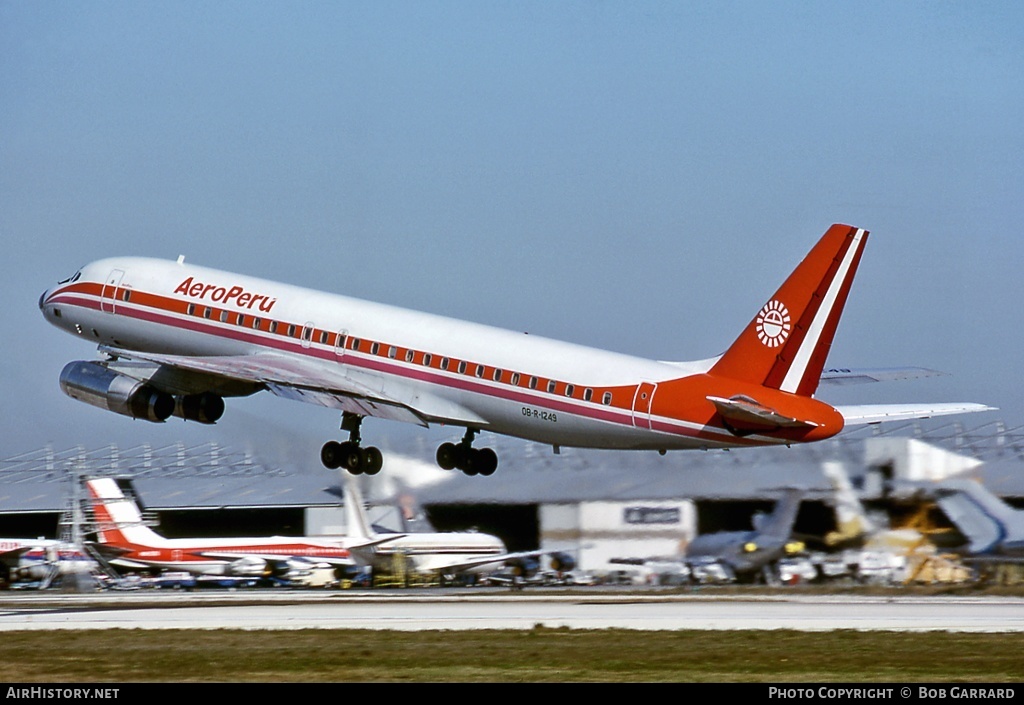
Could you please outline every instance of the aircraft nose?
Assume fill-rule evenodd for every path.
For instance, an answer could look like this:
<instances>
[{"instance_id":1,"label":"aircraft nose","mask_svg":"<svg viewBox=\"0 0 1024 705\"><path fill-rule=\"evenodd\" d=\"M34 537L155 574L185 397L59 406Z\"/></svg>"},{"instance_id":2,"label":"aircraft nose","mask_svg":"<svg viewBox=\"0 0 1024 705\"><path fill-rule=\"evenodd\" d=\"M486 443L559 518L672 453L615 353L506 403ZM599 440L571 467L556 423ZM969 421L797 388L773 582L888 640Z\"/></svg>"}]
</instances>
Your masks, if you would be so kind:
<instances>
[{"instance_id":1,"label":"aircraft nose","mask_svg":"<svg viewBox=\"0 0 1024 705\"><path fill-rule=\"evenodd\" d=\"M44 310L45 302L49 295L51 290L47 289L42 292L38 303L40 310Z\"/></svg>"}]
</instances>

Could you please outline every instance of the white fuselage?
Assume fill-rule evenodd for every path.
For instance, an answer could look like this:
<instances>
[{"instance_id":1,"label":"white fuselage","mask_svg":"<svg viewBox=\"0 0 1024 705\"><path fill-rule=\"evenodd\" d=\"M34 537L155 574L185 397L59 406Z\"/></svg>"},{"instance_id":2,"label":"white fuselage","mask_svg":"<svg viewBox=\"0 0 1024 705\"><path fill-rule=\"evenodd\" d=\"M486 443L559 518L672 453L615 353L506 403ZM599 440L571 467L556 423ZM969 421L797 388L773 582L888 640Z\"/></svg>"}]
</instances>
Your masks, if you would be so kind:
<instances>
[{"instance_id":1,"label":"white fuselage","mask_svg":"<svg viewBox=\"0 0 1024 705\"><path fill-rule=\"evenodd\" d=\"M758 437L739 439L724 429L651 414L651 404L660 382L707 371L714 360L686 363L663 363L467 322L182 263L140 258L114 258L88 264L74 280L44 294L40 305L50 322L96 344L142 353L211 358L272 353L280 358L270 376L287 377L276 393L332 406L330 395L315 396L323 390L361 390L418 410L418 418L394 416L403 420L450 423L558 445L607 448L661 449L750 445L778 440ZM223 375L223 367L213 367L211 373Z\"/></svg>"}]
</instances>

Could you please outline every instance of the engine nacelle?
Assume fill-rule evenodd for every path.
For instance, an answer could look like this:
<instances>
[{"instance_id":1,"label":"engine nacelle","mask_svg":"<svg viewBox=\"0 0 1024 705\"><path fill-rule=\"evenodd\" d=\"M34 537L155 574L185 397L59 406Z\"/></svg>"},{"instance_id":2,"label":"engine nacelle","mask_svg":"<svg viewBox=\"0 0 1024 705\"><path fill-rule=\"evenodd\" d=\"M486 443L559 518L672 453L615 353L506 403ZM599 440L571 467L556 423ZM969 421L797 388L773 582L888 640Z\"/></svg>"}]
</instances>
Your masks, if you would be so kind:
<instances>
[{"instance_id":1,"label":"engine nacelle","mask_svg":"<svg viewBox=\"0 0 1024 705\"><path fill-rule=\"evenodd\" d=\"M172 396L136 379L113 371L101 363L90 361L76 361L67 364L61 372L60 383L62 391L72 398L109 411L134 418L161 423L171 416L175 408L175 401Z\"/></svg>"},{"instance_id":2,"label":"engine nacelle","mask_svg":"<svg viewBox=\"0 0 1024 705\"><path fill-rule=\"evenodd\" d=\"M207 392L199 394L187 395L177 397L173 414L181 418L205 424L214 424L223 414L225 407L223 400L220 396Z\"/></svg>"},{"instance_id":3,"label":"engine nacelle","mask_svg":"<svg viewBox=\"0 0 1024 705\"><path fill-rule=\"evenodd\" d=\"M262 577L270 574L272 568L264 558L246 556L237 559L231 562L227 570L227 575L242 577Z\"/></svg>"},{"instance_id":4,"label":"engine nacelle","mask_svg":"<svg viewBox=\"0 0 1024 705\"><path fill-rule=\"evenodd\" d=\"M575 558L570 554L563 552L553 552L550 556L551 569L560 573L574 570L576 566Z\"/></svg>"},{"instance_id":5,"label":"engine nacelle","mask_svg":"<svg viewBox=\"0 0 1024 705\"><path fill-rule=\"evenodd\" d=\"M526 577L534 574L540 569L540 562L537 558L526 556L528 557L518 557L505 561L505 566L509 568L511 573L517 577Z\"/></svg>"}]
</instances>

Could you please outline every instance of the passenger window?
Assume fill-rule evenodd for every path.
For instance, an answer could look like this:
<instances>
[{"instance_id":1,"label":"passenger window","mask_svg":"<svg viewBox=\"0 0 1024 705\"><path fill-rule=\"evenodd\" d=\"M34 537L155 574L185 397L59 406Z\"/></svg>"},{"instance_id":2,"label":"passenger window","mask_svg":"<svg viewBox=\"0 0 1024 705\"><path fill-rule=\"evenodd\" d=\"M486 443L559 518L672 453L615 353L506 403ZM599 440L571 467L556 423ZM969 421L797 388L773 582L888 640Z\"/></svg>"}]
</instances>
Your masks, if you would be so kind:
<instances>
[{"instance_id":1,"label":"passenger window","mask_svg":"<svg viewBox=\"0 0 1024 705\"><path fill-rule=\"evenodd\" d=\"M320 343L325 345L328 343L329 337L329 333L326 331L322 331L320 337Z\"/></svg>"},{"instance_id":2,"label":"passenger window","mask_svg":"<svg viewBox=\"0 0 1024 705\"><path fill-rule=\"evenodd\" d=\"M482 365L477 365L476 369L475 374L477 378L482 378L484 374L485 370L484 366Z\"/></svg>"},{"instance_id":3,"label":"passenger window","mask_svg":"<svg viewBox=\"0 0 1024 705\"><path fill-rule=\"evenodd\" d=\"M528 385L530 389L537 389L538 379L537 377L530 377L529 384L530 385Z\"/></svg>"},{"instance_id":4,"label":"passenger window","mask_svg":"<svg viewBox=\"0 0 1024 705\"><path fill-rule=\"evenodd\" d=\"M461 375L465 373L467 368L467 364L466 361L460 361L460 362L458 366L458 371Z\"/></svg>"},{"instance_id":5,"label":"passenger window","mask_svg":"<svg viewBox=\"0 0 1024 705\"><path fill-rule=\"evenodd\" d=\"M592 400L593 392L592 388L585 388L584 394L583 396L584 400L588 402Z\"/></svg>"},{"instance_id":6,"label":"passenger window","mask_svg":"<svg viewBox=\"0 0 1024 705\"><path fill-rule=\"evenodd\" d=\"M408 362L413 362L414 358L414 352L411 348L406 351L405 357L405 361Z\"/></svg>"},{"instance_id":7,"label":"passenger window","mask_svg":"<svg viewBox=\"0 0 1024 705\"><path fill-rule=\"evenodd\" d=\"M204 318L209 319L211 318L212 314L212 310L210 307L206 307L204 311Z\"/></svg>"},{"instance_id":8,"label":"passenger window","mask_svg":"<svg viewBox=\"0 0 1024 705\"><path fill-rule=\"evenodd\" d=\"M441 359L440 368L440 369L444 370L448 370L450 363L450 362L449 358L445 357Z\"/></svg>"},{"instance_id":9,"label":"passenger window","mask_svg":"<svg viewBox=\"0 0 1024 705\"><path fill-rule=\"evenodd\" d=\"M574 386L570 384L566 386L565 391L565 396L570 397L572 397L574 392Z\"/></svg>"},{"instance_id":10,"label":"passenger window","mask_svg":"<svg viewBox=\"0 0 1024 705\"><path fill-rule=\"evenodd\" d=\"M372 355L377 355L379 351L379 343L375 342L374 341L371 345L370 351Z\"/></svg>"},{"instance_id":11,"label":"passenger window","mask_svg":"<svg viewBox=\"0 0 1024 705\"><path fill-rule=\"evenodd\" d=\"M220 314L220 321L223 322L227 322L228 318L228 312L227 310L223 310Z\"/></svg>"},{"instance_id":12,"label":"passenger window","mask_svg":"<svg viewBox=\"0 0 1024 705\"><path fill-rule=\"evenodd\" d=\"M518 386L520 382L520 374L516 372L511 375L511 384L514 386Z\"/></svg>"},{"instance_id":13,"label":"passenger window","mask_svg":"<svg viewBox=\"0 0 1024 705\"><path fill-rule=\"evenodd\" d=\"M493 373L493 380L497 382L500 382L502 377L503 372L499 369L495 369Z\"/></svg>"},{"instance_id":14,"label":"passenger window","mask_svg":"<svg viewBox=\"0 0 1024 705\"><path fill-rule=\"evenodd\" d=\"M609 405L610 404L612 400L612 396L611 392L605 392L602 399L602 403L605 405Z\"/></svg>"},{"instance_id":15,"label":"passenger window","mask_svg":"<svg viewBox=\"0 0 1024 705\"><path fill-rule=\"evenodd\" d=\"M432 359L432 355L428 353L423 356L422 360L422 364L429 367L431 365Z\"/></svg>"},{"instance_id":16,"label":"passenger window","mask_svg":"<svg viewBox=\"0 0 1024 705\"><path fill-rule=\"evenodd\" d=\"M548 393L554 393L556 390L556 384L558 384L554 381L552 380L548 382L547 389Z\"/></svg>"},{"instance_id":17,"label":"passenger window","mask_svg":"<svg viewBox=\"0 0 1024 705\"><path fill-rule=\"evenodd\" d=\"M387 356L391 359L395 359L397 355L397 348L394 346L390 346L388 351L388 355Z\"/></svg>"},{"instance_id":18,"label":"passenger window","mask_svg":"<svg viewBox=\"0 0 1024 705\"><path fill-rule=\"evenodd\" d=\"M237 320L236 322L238 326L244 326L245 322L245 318L244 314L238 314Z\"/></svg>"}]
</instances>

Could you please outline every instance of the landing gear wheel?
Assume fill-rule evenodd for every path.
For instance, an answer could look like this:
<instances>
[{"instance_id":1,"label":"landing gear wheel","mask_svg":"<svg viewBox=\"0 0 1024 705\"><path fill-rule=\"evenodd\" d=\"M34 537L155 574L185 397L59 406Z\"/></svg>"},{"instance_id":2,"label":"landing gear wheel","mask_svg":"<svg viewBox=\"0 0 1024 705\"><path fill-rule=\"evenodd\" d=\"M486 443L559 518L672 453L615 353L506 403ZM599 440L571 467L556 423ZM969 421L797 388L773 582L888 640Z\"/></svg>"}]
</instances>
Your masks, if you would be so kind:
<instances>
[{"instance_id":1,"label":"landing gear wheel","mask_svg":"<svg viewBox=\"0 0 1024 705\"><path fill-rule=\"evenodd\" d=\"M381 471L383 460L381 451L375 447L368 447L362 451L362 471L368 475L375 475Z\"/></svg>"},{"instance_id":2,"label":"landing gear wheel","mask_svg":"<svg viewBox=\"0 0 1024 705\"><path fill-rule=\"evenodd\" d=\"M460 443L456 444L448 442L438 447L436 458L438 465L444 470L458 469L468 476L482 475L489 476L495 472L498 461L497 454L491 449L474 449L471 444L474 436L479 432L477 429L467 428L466 434Z\"/></svg>"},{"instance_id":3,"label":"landing gear wheel","mask_svg":"<svg viewBox=\"0 0 1024 705\"><path fill-rule=\"evenodd\" d=\"M361 449L354 443L350 441L339 444L341 449L341 467L343 467L352 474L361 474L363 471L363 455Z\"/></svg>"},{"instance_id":4,"label":"landing gear wheel","mask_svg":"<svg viewBox=\"0 0 1024 705\"><path fill-rule=\"evenodd\" d=\"M462 455L462 461L458 467L466 476L474 476L479 474L479 460L478 462L479 451L471 448L464 448Z\"/></svg>"},{"instance_id":5,"label":"landing gear wheel","mask_svg":"<svg viewBox=\"0 0 1024 705\"><path fill-rule=\"evenodd\" d=\"M320 455L322 464L329 469L336 469L340 467L342 463L342 451L341 444L335 441L329 441L322 447Z\"/></svg>"},{"instance_id":6,"label":"landing gear wheel","mask_svg":"<svg viewBox=\"0 0 1024 705\"><path fill-rule=\"evenodd\" d=\"M476 451L475 456L474 463L480 475L485 476L490 476L496 471L498 460L497 454L491 448L486 448Z\"/></svg>"},{"instance_id":7,"label":"landing gear wheel","mask_svg":"<svg viewBox=\"0 0 1024 705\"><path fill-rule=\"evenodd\" d=\"M438 465L445 470L451 470L456 467L458 455L458 449L453 443L444 443L439 446L436 455L436 460Z\"/></svg>"}]
</instances>

